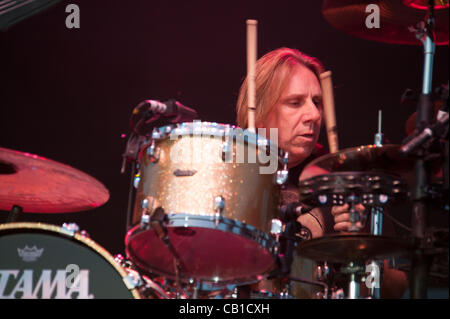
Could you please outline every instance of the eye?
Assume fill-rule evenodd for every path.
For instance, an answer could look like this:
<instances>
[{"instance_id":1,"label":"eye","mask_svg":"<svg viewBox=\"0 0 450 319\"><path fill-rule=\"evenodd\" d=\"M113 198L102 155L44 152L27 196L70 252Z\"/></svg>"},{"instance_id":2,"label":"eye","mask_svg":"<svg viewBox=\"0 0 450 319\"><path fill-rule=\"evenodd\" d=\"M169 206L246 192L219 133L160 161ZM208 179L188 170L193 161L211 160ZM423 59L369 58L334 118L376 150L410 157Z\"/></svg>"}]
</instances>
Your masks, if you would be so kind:
<instances>
[{"instance_id":1,"label":"eye","mask_svg":"<svg viewBox=\"0 0 450 319\"><path fill-rule=\"evenodd\" d=\"M293 100L288 100L287 103L288 105L293 107L297 107L301 106L302 102L300 99L291 99Z\"/></svg>"},{"instance_id":2,"label":"eye","mask_svg":"<svg viewBox=\"0 0 450 319\"><path fill-rule=\"evenodd\" d=\"M314 98L316 99L313 99L313 102L319 110L320 111L324 110L323 109L323 106L322 99L318 98Z\"/></svg>"}]
</instances>

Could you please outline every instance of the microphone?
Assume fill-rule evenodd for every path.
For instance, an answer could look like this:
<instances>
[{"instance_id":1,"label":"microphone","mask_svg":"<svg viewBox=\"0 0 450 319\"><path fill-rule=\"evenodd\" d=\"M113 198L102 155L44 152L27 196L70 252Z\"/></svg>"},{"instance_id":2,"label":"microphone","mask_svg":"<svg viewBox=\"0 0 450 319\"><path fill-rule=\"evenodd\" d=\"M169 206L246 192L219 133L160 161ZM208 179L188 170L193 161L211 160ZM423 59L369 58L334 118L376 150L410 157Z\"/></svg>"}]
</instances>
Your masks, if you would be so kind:
<instances>
[{"instance_id":1,"label":"microphone","mask_svg":"<svg viewBox=\"0 0 450 319\"><path fill-rule=\"evenodd\" d=\"M400 148L400 153L404 155L408 155L423 144L432 138L441 134L443 130L447 127L448 128L449 115L448 112L443 112L443 114L439 120L435 124L427 126L422 132L410 140Z\"/></svg>"},{"instance_id":2,"label":"microphone","mask_svg":"<svg viewBox=\"0 0 450 319\"><path fill-rule=\"evenodd\" d=\"M306 207L301 204L297 202L293 202L286 205L283 205L279 210L279 214L280 218L283 222L296 221L299 216L303 214L307 213L313 209L312 207Z\"/></svg>"},{"instance_id":3,"label":"microphone","mask_svg":"<svg viewBox=\"0 0 450 319\"><path fill-rule=\"evenodd\" d=\"M197 112L193 109L183 105L179 102L173 99L171 99L165 102L161 102L156 100L145 100L140 103L134 108L133 113L134 115L139 113L143 108L146 115L147 119L156 114L159 114L167 118L169 118L172 123L186 122L190 122L198 118Z\"/></svg>"}]
</instances>

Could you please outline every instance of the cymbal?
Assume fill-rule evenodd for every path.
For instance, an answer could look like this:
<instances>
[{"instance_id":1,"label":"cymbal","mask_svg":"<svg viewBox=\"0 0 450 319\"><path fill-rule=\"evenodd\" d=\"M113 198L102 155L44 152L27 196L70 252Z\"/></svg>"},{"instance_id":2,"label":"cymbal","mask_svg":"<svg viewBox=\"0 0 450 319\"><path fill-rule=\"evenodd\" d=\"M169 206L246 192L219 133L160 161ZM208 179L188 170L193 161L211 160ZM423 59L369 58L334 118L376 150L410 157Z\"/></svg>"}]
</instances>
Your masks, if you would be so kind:
<instances>
[{"instance_id":1,"label":"cymbal","mask_svg":"<svg viewBox=\"0 0 450 319\"><path fill-rule=\"evenodd\" d=\"M0 210L10 211L14 205L20 206L24 212L39 213L60 213L84 211L101 206L109 200L109 192L104 185L92 177L76 169L64 164L32 154L20 152L0 147Z\"/></svg>"},{"instance_id":2,"label":"cymbal","mask_svg":"<svg viewBox=\"0 0 450 319\"><path fill-rule=\"evenodd\" d=\"M383 236L376 236L364 233L357 233L353 234L344 234L328 235L301 242L297 247L298 254L312 260L317 261L342 262L357 261L363 261L371 259L383 259L389 257L396 257L405 256L410 253L414 247L411 241L404 239L395 238Z\"/></svg>"},{"instance_id":3,"label":"cymbal","mask_svg":"<svg viewBox=\"0 0 450 319\"><path fill-rule=\"evenodd\" d=\"M322 13L325 18L334 28L359 38L393 44L422 45L421 41L417 39L414 32L410 32L409 27L416 27L419 22L424 21L427 13L426 0L421 0L324 0L322 7ZM449 14L448 3L441 6L440 1L435 1L435 25L434 29L435 33L435 45L448 45L449 41ZM366 7L371 4L378 4L380 16L379 23L380 28L368 28L365 21L372 11L366 12Z\"/></svg>"},{"instance_id":4,"label":"cymbal","mask_svg":"<svg viewBox=\"0 0 450 319\"><path fill-rule=\"evenodd\" d=\"M352 171L377 172L387 174L391 176L395 176L401 179L409 185L413 185L414 181L414 176L415 158L411 157L406 157L400 154L400 145L388 144L382 146L370 145L344 149L340 151L322 156L314 160L307 165L305 169L313 167L315 169L319 168L328 172L348 172Z\"/></svg>"}]
</instances>

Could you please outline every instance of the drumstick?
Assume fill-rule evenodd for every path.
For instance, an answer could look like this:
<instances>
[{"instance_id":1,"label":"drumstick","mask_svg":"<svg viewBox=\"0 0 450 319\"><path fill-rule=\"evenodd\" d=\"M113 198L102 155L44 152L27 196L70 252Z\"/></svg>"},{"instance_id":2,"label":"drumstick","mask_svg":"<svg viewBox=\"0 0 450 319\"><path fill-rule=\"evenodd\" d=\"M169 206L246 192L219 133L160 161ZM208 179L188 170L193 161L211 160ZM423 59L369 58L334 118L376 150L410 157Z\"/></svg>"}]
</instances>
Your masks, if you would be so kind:
<instances>
[{"instance_id":1,"label":"drumstick","mask_svg":"<svg viewBox=\"0 0 450 319\"><path fill-rule=\"evenodd\" d=\"M330 154L331 153L337 152L339 148L338 145L338 139L336 122L334 101L332 79L332 71L325 71L320 76L323 97L324 117L325 115L326 128L330 150Z\"/></svg>"},{"instance_id":2,"label":"drumstick","mask_svg":"<svg viewBox=\"0 0 450 319\"><path fill-rule=\"evenodd\" d=\"M248 88L247 92L248 106L248 130L255 133L255 113L256 107L255 100L256 96L255 87L255 68L257 56L257 20L247 20L247 80Z\"/></svg>"}]
</instances>

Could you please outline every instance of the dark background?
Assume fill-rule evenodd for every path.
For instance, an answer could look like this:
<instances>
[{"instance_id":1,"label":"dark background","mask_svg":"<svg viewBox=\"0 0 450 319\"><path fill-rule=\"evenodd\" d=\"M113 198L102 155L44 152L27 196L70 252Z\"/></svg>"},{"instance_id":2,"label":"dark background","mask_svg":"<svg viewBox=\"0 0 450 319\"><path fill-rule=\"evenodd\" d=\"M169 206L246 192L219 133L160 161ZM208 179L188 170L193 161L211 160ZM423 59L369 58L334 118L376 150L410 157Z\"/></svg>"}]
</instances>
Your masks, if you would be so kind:
<instances>
[{"instance_id":1,"label":"dark background","mask_svg":"<svg viewBox=\"0 0 450 319\"><path fill-rule=\"evenodd\" d=\"M354 38L331 27L321 15L321 1L211 1L75 0L62 2L0 33L1 44L0 69L0 146L24 152L34 153L74 167L96 178L108 188L111 197L103 207L84 212L65 214L24 214L19 221L38 221L60 225L64 222L76 222L112 254L123 253L129 180L129 171L121 176L120 171L125 142L120 135L128 132L130 112L141 100L177 98L180 102L197 110L202 120L235 124L235 105L240 84L246 73L246 19L258 19L258 56L282 46L293 47L318 58L333 72L336 110L340 148L371 144L377 129L377 111L383 109L383 132L392 143L399 144L405 136L405 122L415 110L415 105L400 105L400 98L406 87L421 91L423 56L421 46L391 45ZM433 87L448 82L448 47L436 47ZM74 2L80 7L81 29L67 29L65 6ZM408 221L410 210L405 207L395 212L399 218ZM326 136L322 133L320 142L327 146ZM7 212L0 215L1 223L6 220Z\"/></svg>"}]
</instances>

